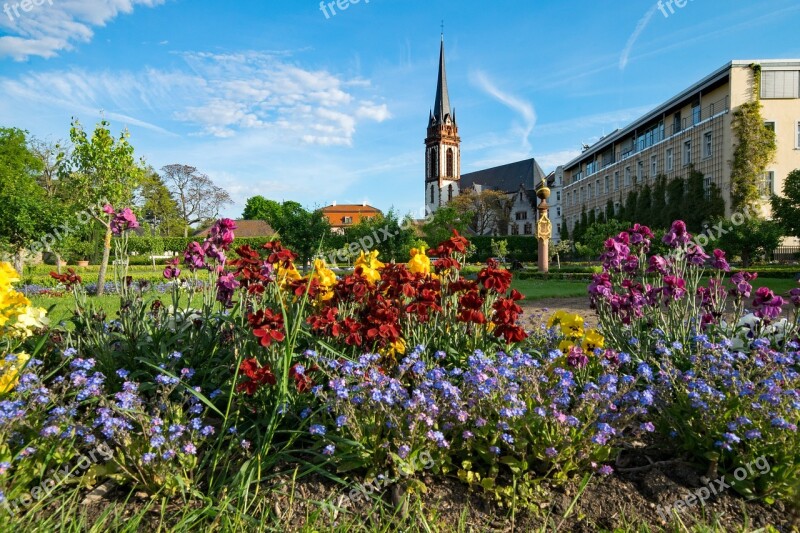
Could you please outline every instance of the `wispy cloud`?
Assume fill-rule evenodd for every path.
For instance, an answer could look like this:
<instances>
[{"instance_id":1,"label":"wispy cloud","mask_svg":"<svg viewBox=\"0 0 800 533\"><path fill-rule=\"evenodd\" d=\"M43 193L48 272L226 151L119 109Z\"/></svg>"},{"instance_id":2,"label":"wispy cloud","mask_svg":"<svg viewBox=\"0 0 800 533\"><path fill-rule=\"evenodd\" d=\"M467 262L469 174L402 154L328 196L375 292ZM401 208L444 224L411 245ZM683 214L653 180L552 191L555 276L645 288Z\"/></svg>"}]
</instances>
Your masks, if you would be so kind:
<instances>
[{"instance_id":1,"label":"wispy cloud","mask_svg":"<svg viewBox=\"0 0 800 533\"><path fill-rule=\"evenodd\" d=\"M57 56L59 52L73 49L75 43L90 42L94 34L93 28L101 27L119 15L132 13L136 6L152 7L163 4L166 0L47 0L39 5L27 1L28 11L21 5L27 2L4 2L5 13L0 18L0 28L8 35L0 36L0 57L9 57L21 62L32 56L51 58Z\"/></svg>"},{"instance_id":2,"label":"wispy cloud","mask_svg":"<svg viewBox=\"0 0 800 533\"><path fill-rule=\"evenodd\" d=\"M656 4L651 7L648 11L639 21L634 31L629 38L625 47L620 57L619 64L620 70L624 70L629 62L630 55L636 42L642 33L646 28L655 14L658 10L658 5Z\"/></svg>"},{"instance_id":3,"label":"wispy cloud","mask_svg":"<svg viewBox=\"0 0 800 533\"><path fill-rule=\"evenodd\" d=\"M520 137L521 145L526 152L530 152L531 147L529 138L537 122L537 116L533 104L521 98L500 89L488 77L483 71L474 71L471 75L471 79L476 86L502 104L519 114L523 124L514 125L514 129Z\"/></svg>"},{"instance_id":4,"label":"wispy cloud","mask_svg":"<svg viewBox=\"0 0 800 533\"><path fill-rule=\"evenodd\" d=\"M361 78L350 80L324 70L306 70L281 53L247 52L236 54L182 53L186 65L183 70L102 71L98 72L81 69L27 73L16 79L0 79L0 89L8 97L27 107L34 103L82 112L105 109L110 118L119 117L126 123L139 125L158 131L189 129L189 135L229 138L244 132L264 130L275 142L351 146L359 122L383 122L392 118L388 106L376 101L368 81Z\"/></svg>"}]
</instances>

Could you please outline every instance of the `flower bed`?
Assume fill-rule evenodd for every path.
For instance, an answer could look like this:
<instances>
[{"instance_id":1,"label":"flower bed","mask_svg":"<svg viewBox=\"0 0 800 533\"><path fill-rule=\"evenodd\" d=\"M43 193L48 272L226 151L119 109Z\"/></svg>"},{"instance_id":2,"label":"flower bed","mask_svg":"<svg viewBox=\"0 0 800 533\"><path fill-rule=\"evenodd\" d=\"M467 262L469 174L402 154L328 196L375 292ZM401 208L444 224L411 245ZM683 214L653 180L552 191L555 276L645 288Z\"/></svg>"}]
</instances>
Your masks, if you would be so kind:
<instances>
[{"instance_id":1,"label":"flower bed","mask_svg":"<svg viewBox=\"0 0 800 533\"><path fill-rule=\"evenodd\" d=\"M589 291L598 315L599 329L585 329L584 317L559 311L529 331L522 326L521 294L511 288L512 275L490 259L473 280L460 274L469 242L457 234L433 250L413 250L407 264L382 264L376 252L362 254L353 272L339 277L319 259L305 275L295 266L296 255L277 242L233 248L235 223L221 219L204 242L194 242L163 270L164 291L148 292L132 283L123 265L115 269L112 285L121 302L119 317L107 317L93 302L75 271L52 277L75 298L76 312L69 329L49 328L44 317L10 286L19 279L7 265L0 270L0 310L4 358L0 373L0 498L25 515L42 511L45 500L19 503L54 467L97 452L80 477L88 486L107 481L130 490L194 500L218 496L231 508L241 508L277 469L303 469L343 480L380 480L382 490L407 507L428 489L424 476L456 479L500 506L536 510L555 486L614 475L621 452L649 441L669 447L677 457L720 476L738 493L770 503L797 497L799 394L797 316L781 317L783 300L765 288L752 295L752 275L739 273L726 286L724 253L696 248L679 222L663 240L674 251L666 256L649 254L652 233L640 225L607 241L602 273L595 273ZM108 210L118 259L127 256L127 232L137 224L131 212ZM763 458L770 471L738 480L740 468ZM197 308L180 307L184 291L199 293ZM47 494L67 491L65 484L56 484ZM788 296L800 306L800 288Z\"/></svg>"}]
</instances>

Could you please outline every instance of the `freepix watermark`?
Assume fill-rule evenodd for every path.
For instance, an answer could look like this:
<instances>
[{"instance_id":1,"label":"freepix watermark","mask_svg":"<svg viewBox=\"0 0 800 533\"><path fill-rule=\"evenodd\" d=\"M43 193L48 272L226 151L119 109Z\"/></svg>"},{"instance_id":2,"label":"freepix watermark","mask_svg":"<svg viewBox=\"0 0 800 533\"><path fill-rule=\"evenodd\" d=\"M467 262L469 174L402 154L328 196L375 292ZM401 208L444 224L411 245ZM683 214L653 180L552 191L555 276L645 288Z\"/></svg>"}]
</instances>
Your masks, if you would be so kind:
<instances>
[{"instance_id":1,"label":"freepix watermark","mask_svg":"<svg viewBox=\"0 0 800 533\"><path fill-rule=\"evenodd\" d=\"M62 223L55 229L32 244L28 249L31 254L35 255L44 251L49 252L53 251L52 247L65 238L74 233L80 228L100 216L104 206L110 203L105 197L95 205L91 206L87 209L78 213L74 221Z\"/></svg>"},{"instance_id":2,"label":"freepix watermark","mask_svg":"<svg viewBox=\"0 0 800 533\"><path fill-rule=\"evenodd\" d=\"M658 8L667 19L671 14L675 14L676 10L675 8L684 8L689 2L695 0L659 0L657 4Z\"/></svg>"},{"instance_id":3,"label":"freepix watermark","mask_svg":"<svg viewBox=\"0 0 800 533\"><path fill-rule=\"evenodd\" d=\"M87 454L82 454L74 466L68 464L56 470L37 486L33 487L30 491L12 500L7 500L1 503L0 507L13 516L21 510L25 509L34 503L46 499L53 491L64 483L70 478L82 475L89 467L102 461L107 462L113 458L113 450L102 442L93 450Z\"/></svg>"},{"instance_id":4,"label":"freepix watermark","mask_svg":"<svg viewBox=\"0 0 800 533\"><path fill-rule=\"evenodd\" d=\"M702 505L712 496L716 496L731 488L730 484L723 476L699 488L684 498L664 507L659 505L657 509L658 514L665 522L669 522L673 512L680 512L685 511L699 504ZM761 456L747 464L736 469L733 473L733 478L740 483L749 477L765 475L770 471L771 467L765 456Z\"/></svg>"},{"instance_id":5,"label":"freepix watermark","mask_svg":"<svg viewBox=\"0 0 800 533\"><path fill-rule=\"evenodd\" d=\"M345 11L352 5L360 4L361 0L344 0L326 1L324 0L320 2L320 11L324 14L326 19L329 19L337 14L337 8L341 11ZM364 0L364 3L368 4L371 0Z\"/></svg>"},{"instance_id":6,"label":"freepix watermark","mask_svg":"<svg viewBox=\"0 0 800 533\"><path fill-rule=\"evenodd\" d=\"M51 6L53 5L53 0L22 0L21 2L15 3L4 3L3 8L4 13L7 15L12 22L17 18L21 18L20 10L24 13L31 12L34 8L42 5L46 3Z\"/></svg>"}]
</instances>

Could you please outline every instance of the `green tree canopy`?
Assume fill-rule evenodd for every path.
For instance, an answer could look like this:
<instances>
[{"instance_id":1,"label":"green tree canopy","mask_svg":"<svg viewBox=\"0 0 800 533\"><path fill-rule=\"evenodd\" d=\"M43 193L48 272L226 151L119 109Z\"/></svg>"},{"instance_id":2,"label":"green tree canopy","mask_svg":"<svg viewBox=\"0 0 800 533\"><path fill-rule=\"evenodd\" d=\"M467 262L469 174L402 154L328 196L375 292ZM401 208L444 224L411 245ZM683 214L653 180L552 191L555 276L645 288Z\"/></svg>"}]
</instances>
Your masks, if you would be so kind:
<instances>
[{"instance_id":1,"label":"green tree canopy","mask_svg":"<svg viewBox=\"0 0 800 533\"><path fill-rule=\"evenodd\" d=\"M773 195L771 198L771 204L774 218L781 226L784 230L786 234L796 237L800 237L800 168L791 172L787 177L784 183L782 193L782 197Z\"/></svg>"}]
</instances>

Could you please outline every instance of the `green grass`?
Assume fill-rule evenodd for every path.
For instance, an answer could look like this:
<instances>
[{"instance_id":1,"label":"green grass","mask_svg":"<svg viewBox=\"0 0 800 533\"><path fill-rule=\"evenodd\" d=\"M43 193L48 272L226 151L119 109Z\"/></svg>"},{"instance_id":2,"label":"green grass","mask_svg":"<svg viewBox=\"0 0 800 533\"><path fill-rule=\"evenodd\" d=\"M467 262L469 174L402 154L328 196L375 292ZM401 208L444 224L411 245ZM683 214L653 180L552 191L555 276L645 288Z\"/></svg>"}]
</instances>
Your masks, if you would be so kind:
<instances>
[{"instance_id":1,"label":"green grass","mask_svg":"<svg viewBox=\"0 0 800 533\"><path fill-rule=\"evenodd\" d=\"M61 298L43 297L32 297L31 301L34 306L44 308L50 310L48 315L52 324L56 324L62 321L69 319L73 314L75 307L74 299L69 294ZM106 295L98 297L94 296L89 298L94 305L104 310L109 321L118 318L118 312L120 308L120 298L116 295ZM165 305L172 305L172 299L170 294L157 295ZM193 297L192 303L192 307L199 307L202 303L202 296L198 294ZM180 301L181 306L186 306L188 302L188 295L183 294ZM144 295L146 299L154 300L156 296L155 292Z\"/></svg>"},{"instance_id":2,"label":"green grass","mask_svg":"<svg viewBox=\"0 0 800 533\"><path fill-rule=\"evenodd\" d=\"M542 280L516 280L512 283L512 287L517 290L525 296L527 300L535 300L551 298L563 298L587 296L587 287L588 283L584 281Z\"/></svg>"}]
</instances>

